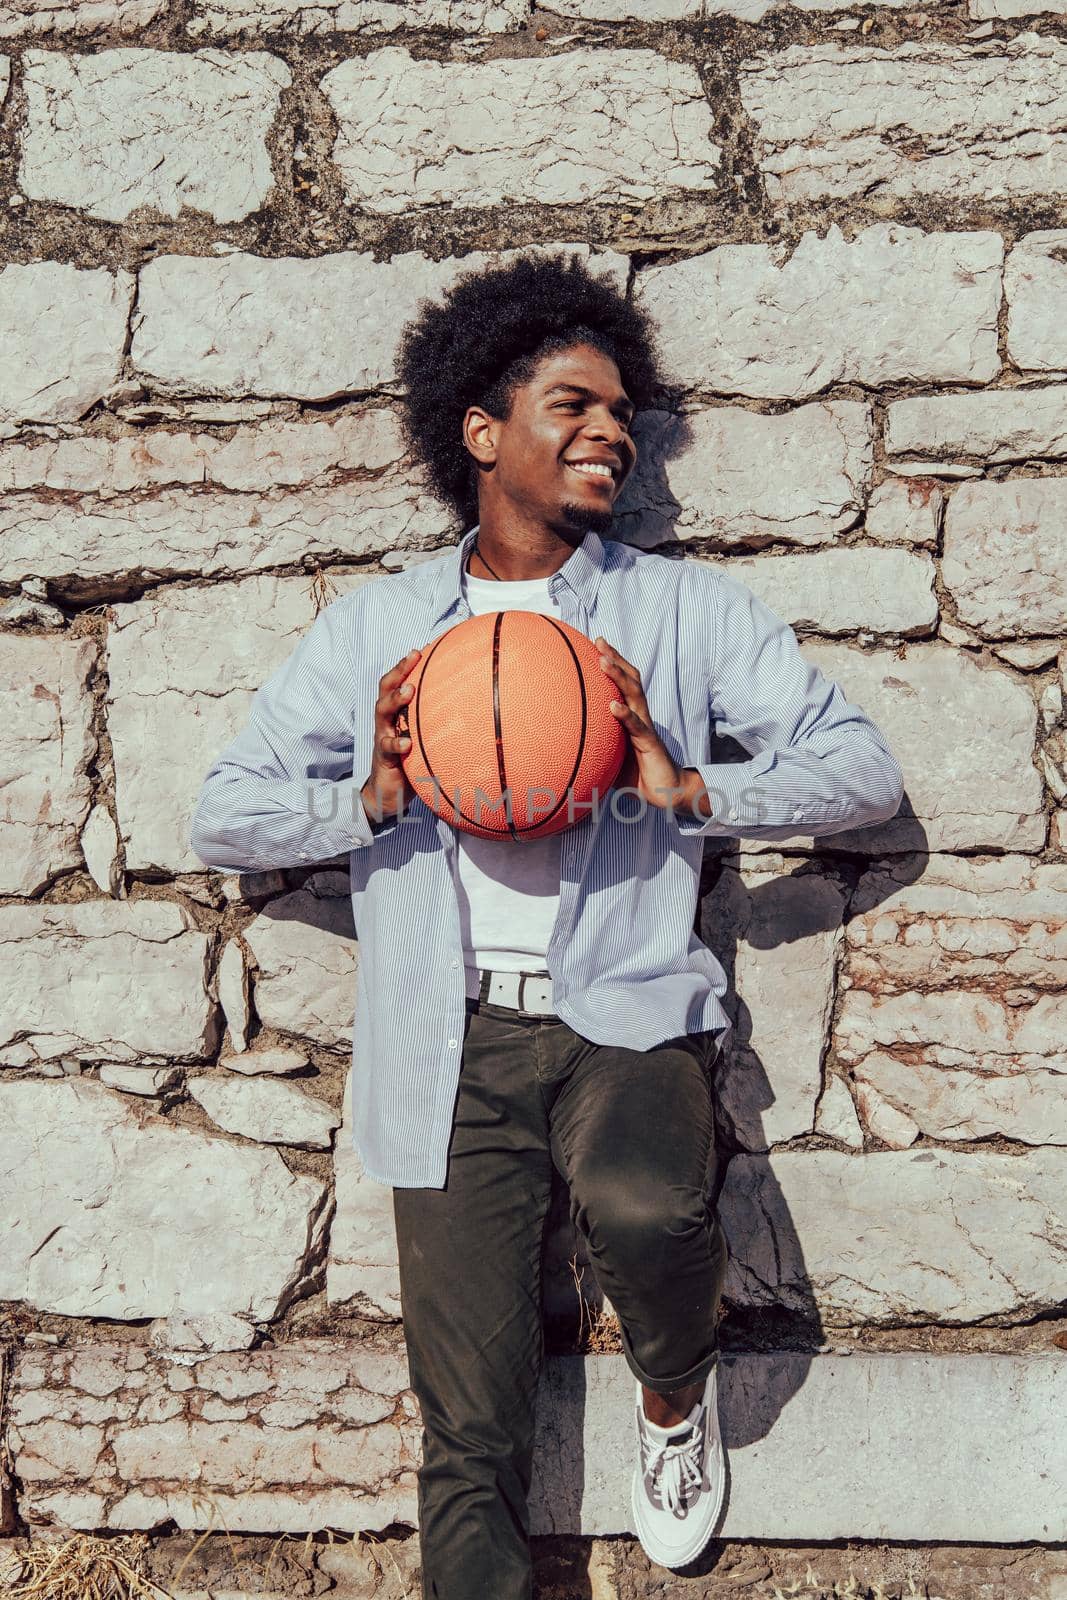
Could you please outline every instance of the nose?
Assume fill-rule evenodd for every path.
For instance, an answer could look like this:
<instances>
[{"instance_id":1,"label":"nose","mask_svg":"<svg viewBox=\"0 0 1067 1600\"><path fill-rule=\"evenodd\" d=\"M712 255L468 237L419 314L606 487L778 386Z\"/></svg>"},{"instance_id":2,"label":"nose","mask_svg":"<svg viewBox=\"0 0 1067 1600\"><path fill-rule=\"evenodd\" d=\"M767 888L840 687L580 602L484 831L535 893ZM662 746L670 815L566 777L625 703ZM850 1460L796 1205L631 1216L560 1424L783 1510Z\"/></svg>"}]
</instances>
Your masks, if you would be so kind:
<instances>
[{"instance_id":1,"label":"nose","mask_svg":"<svg viewBox=\"0 0 1067 1600\"><path fill-rule=\"evenodd\" d=\"M595 412L587 422L586 431L610 445L616 445L626 436L627 430L609 410Z\"/></svg>"}]
</instances>

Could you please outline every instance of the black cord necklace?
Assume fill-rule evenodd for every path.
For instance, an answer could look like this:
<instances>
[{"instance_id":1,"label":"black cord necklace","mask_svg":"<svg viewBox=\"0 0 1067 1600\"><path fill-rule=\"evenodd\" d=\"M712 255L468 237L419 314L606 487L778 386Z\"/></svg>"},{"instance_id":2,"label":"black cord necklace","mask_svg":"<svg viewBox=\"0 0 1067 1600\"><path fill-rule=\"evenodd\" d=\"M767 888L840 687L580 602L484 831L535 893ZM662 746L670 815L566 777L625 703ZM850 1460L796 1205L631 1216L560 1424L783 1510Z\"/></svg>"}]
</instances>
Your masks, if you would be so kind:
<instances>
[{"instance_id":1,"label":"black cord necklace","mask_svg":"<svg viewBox=\"0 0 1067 1600\"><path fill-rule=\"evenodd\" d=\"M470 562L476 552L480 559L497 581L502 581L482 555L478 546L478 539L476 535L468 561L468 571L470 567Z\"/></svg>"}]
</instances>

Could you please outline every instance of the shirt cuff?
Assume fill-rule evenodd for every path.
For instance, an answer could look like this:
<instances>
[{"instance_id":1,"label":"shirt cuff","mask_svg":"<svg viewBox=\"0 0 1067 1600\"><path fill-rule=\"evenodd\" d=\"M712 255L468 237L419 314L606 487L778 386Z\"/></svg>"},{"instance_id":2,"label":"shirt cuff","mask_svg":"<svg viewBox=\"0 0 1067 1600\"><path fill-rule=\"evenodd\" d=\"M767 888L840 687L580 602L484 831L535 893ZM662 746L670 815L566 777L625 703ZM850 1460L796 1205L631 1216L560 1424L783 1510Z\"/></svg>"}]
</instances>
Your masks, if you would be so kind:
<instances>
[{"instance_id":1,"label":"shirt cuff","mask_svg":"<svg viewBox=\"0 0 1067 1600\"><path fill-rule=\"evenodd\" d=\"M353 832L359 836L359 843L368 845L378 838L389 833L402 821L407 818L407 807L397 814L385 816L379 823L367 810L361 796L361 790L367 778L364 778L357 783L353 778L352 801Z\"/></svg>"},{"instance_id":2,"label":"shirt cuff","mask_svg":"<svg viewBox=\"0 0 1067 1600\"><path fill-rule=\"evenodd\" d=\"M743 762L694 765L711 799L712 815L708 818L687 809L676 809L674 815L679 832L685 836L729 837L745 834L780 839L827 832L827 824L837 822L849 812L849 802L817 800L805 804L794 782L792 790L776 795L764 775L776 765L777 753L772 746Z\"/></svg>"},{"instance_id":3,"label":"shirt cuff","mask_svg":"<svg viewBox=\"0 0 1067 1600\"><path fill-rule=\"evenodd\" d=\"M676 808L673 814L679 831L685 836L728 836L740 833L752 825L767 822L765 796L760 793L756 778L774 762L774 751L768 748L745 762L692 764L710 797L711 815L707 817L698 812L699 798L694 809Z\"/></svg>"},{"instance_id":4,"label":"shirt cuff","mask_svg":"<svg viewBox=\"0 0 1067 1600\"><path fill-rule=\"evenodd\" d=\"M726 837L752 835L778 841L801 836L816 836L841 828L851 809L847 800L827 801L820 799L805 803L793 784L793 793L774 794L770 781L764 781L762 775L775 765L775 751L770 748L747 762L718 764L699 764L695 767L711 798L712 816L695 816L692 810L676 809L674 815L679 832L684 836Z\"/></svg>"}]
</instances>

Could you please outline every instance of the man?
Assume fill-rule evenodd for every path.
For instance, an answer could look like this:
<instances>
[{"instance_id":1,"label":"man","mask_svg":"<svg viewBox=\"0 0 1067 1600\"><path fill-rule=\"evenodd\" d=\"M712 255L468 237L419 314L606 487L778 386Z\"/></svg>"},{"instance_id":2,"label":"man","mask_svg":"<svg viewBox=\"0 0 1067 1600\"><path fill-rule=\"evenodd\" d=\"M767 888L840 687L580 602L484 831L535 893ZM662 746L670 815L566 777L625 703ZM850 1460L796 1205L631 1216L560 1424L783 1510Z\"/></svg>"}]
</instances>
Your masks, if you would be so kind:
<instances>
[{"instance_id":1,"label":"man","mask_svg":"<svg viewBox=\"0 0 1067 1600\"><path fill-rule=\"evenodd\" d=\"M424 1600L530 1600L529 1511L536 1387L541 1367L540 1251L553 1165L563 1174L596 1280L618 1314L624 1355L635 1381L634 1525L649 1556L668 1567L688 1564L711 1538L721 1509L724 1476L716 1410L717 1314L728 1252L711 1200L717 1175L713 1097L715 1061L728 1028L723 967L693 933L703 839L746 834L772 840L829 833L891 818L902 800L902 771L873 722L801 656L793 630L718 565L640 553L605 535L637 456L632 419L663 387L647 316L575 259L520 257L508 266L469 275L405 329L400 356L405 437L432 485L469 528L456 549L334 601L255 698L247 725L207 775L192 828L193 849L210 866L233 871L298 866L349 851L359 947L352 1098L356 1145L369 1176L392 1187L408 1365L425 1424L418 1494ZM558 616L596 641L628 741L626 766L599 812L542 841L485 840L447 826L421 799L402 768L410 674L425 646L471 614L517 606ZM727 732L753 754L746 762L708 763L711 729Z\"/></svg>"}]
</instances>

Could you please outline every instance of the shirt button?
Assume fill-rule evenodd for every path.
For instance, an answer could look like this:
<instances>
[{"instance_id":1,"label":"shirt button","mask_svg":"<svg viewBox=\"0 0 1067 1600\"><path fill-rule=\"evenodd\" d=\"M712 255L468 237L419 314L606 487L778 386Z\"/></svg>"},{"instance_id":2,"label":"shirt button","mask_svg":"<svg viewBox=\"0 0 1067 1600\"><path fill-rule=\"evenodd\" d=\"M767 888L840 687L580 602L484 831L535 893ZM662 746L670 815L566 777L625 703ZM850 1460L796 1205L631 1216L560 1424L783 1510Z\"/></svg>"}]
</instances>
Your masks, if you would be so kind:
<instances>
[{"instance_id":1,"label":"shirt button","mask_svg":"<svg viewBox=\"0 0 1067 1600\"><path fill-rule=\"evenodd\" d=\"M738 820L738 812L736 808L729 810L728 816L730 820Z\"/></svg>"},{"instance_id":2,"label":"shirt button","mask_svg":"<svg viewBox=\"0 0 1067 1600\"><path fill-rule=\"evenodd\" d=\"M300 851L299 855L301 859L308 859L308 853L304 851Z\"/></svg>"},{"instance_id":3,"label":"shirt button","mask_svg":"<svg viewBox=\"0 0 1067 1600\"><path fill-rule=\"evenodd\" d=\"M802 820L802 811L798 809L793 812L791 820L797 822Z\"/></svg>"},{"instance_id":4,"label":"shirt button","mask_svg":"<svg viewBox=\"0 0 1067 1600\"><path fill-rule=\"evenodd\" d=\"M458 967L459 963L458 959L453 959L450 964L452 968Z\"/></svg>"},{"instance_id":5,"label":"shirt button","mask_svg":"<svg viewBox=\"0 0 1067 1600\"><path fill-rule=\"evenodd\" d=\"M455 1048L458 1044L458 1040L455 1038L451 1038L448 1042L450 1048Z\"/></svg>"}]
</instances>

